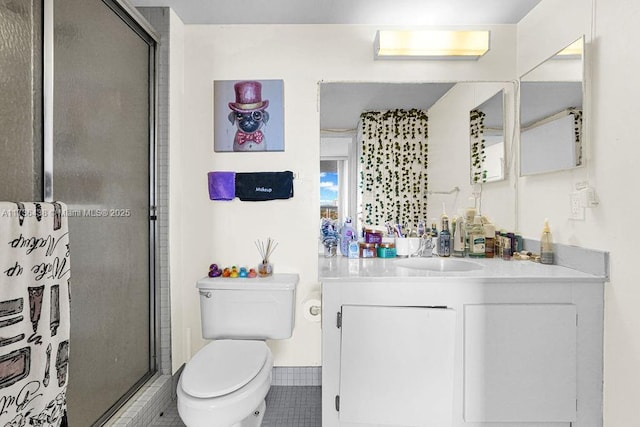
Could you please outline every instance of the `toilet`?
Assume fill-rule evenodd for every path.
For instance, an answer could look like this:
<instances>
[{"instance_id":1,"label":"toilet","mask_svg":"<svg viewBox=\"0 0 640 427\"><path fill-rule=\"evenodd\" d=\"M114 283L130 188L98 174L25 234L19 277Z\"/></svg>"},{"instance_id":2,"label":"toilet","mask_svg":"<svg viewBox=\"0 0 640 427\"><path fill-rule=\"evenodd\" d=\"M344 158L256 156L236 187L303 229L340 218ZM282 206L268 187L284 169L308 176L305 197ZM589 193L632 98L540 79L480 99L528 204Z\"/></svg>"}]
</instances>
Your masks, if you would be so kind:
<instances>
[{"instance_id":1,"label":"toilet","mask_svg":"<svg viewBox=\"0 0 640 427\"><path fill-rule=\"evenodd\" d=\"M187 427L260 427L265 411L265 397L271 385L273 357L265 339L285 339L291 337L294 324L296 287L300 277L296 274L275 274L269 277L249 279L243 278L202 278L197 283L200 300L202 338L214 340L198 351L186 365L180 377L177 388L177 404L180 417Z\"/></svg>"}]
</instances>

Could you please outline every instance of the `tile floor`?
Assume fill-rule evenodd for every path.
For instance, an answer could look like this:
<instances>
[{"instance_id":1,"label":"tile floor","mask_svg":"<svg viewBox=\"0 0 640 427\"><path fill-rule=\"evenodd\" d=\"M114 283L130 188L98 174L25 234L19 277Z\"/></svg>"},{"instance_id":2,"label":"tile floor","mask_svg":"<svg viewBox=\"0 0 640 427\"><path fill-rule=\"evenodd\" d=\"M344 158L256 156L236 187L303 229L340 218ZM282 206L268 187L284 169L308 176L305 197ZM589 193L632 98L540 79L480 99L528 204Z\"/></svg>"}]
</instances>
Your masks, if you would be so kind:
<instances>
[{"instance_id":1,"label":"tile floor","mask_svg":"<svg viewBox=\"0 0 640 427\"><path fill-rule=\"evenodd\" d=\"M267 409L263 420L262 427L321 427L321 386L272 386L266 398ZM153 421L149 427L186 427L179 417L175 401L172 401L168 407Z\"/></svg>"}]
</instances>

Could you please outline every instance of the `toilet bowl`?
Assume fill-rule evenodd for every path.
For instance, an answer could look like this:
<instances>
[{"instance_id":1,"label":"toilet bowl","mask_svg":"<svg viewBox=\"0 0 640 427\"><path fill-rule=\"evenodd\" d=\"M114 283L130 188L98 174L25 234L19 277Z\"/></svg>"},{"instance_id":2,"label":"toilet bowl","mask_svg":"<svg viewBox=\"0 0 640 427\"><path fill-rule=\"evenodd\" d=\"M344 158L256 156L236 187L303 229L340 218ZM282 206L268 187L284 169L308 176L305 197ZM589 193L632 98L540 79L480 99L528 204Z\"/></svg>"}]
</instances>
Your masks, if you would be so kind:
<instances>
[{"instance_id":1,"label":"toilet bowl","mask_svg":"<svg viewBox=\"0 0 640 427\"><path fill-rule=\"evenodd\" d=\"M273 355L264 341L252 340L232 340L224 339L211 342L199 351L186 365L181 375L177 389L178 413L187 427L260 427L265 407L264 400L271 384L271 373L273 365Z\"/></svg>"}]
</instances>

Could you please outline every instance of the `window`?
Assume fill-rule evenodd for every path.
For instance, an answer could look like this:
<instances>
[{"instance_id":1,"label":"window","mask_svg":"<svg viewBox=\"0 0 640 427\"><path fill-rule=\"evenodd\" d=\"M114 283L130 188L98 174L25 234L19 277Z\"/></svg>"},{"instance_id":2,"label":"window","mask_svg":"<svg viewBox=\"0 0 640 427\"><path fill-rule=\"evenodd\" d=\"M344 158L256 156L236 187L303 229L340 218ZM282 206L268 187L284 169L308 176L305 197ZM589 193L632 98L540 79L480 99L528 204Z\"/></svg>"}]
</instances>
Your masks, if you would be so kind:
<instances>
[{"instance_id":1,"label":"window","mask_svg":"<svg viewBox=\"0 0 640 427\"><path fill-rule=\"evenodd\" d=\"M349 134L340 136L321 137L320 164L320 218L332 218L342 225L346 217L351 217L356 225L357 216L356 207L356 199L358 191L357 182L357 173L355 148L355 135Z\"/></svg>"},{"instance_id":2,"label":"window","mask_svg":"<svg viewBox=\"0 0 640 427\"><path fill-rule=\"evenodd\" d=\"M320 160L320 218L329 218L334 220L338 220L340 215L339 214L340 189L339 185L340 181L340 175L338 171L343 161L337 160Z\"/></svg>"}]
</instances>

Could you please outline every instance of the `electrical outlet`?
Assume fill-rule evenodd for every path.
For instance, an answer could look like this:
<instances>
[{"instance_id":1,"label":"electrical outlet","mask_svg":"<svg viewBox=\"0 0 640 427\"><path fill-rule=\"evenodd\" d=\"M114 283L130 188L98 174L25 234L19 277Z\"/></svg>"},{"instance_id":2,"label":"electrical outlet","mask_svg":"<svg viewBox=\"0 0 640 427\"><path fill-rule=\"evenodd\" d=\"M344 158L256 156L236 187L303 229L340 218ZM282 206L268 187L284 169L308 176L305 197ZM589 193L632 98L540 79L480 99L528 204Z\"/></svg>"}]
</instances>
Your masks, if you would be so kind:
<instances>
[{"instance_id":1,"label":"electrical outlet","mask_svg":"<svg viewBox=\"0 0 640 427\"><path fill-rule=\"evenodd\" d=\"M575 220L585 220L585 209L583 203L583 198L580 192L572 192L570 195L570 219Z\"/></svg>"}]
</instances>

